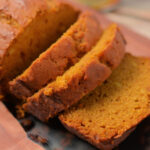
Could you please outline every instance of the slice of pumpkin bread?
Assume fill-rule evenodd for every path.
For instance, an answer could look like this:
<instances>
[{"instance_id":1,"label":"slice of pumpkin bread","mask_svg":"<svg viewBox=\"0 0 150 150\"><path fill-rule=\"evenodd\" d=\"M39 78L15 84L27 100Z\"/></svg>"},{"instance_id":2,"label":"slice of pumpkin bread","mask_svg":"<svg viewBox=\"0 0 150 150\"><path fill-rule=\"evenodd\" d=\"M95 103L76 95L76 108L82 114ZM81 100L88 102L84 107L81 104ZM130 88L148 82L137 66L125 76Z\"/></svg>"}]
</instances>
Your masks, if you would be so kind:
<instances>
[{"instance_id":1,"label":"slice of pumpkin bread","mask_svg":"<svg viewBox=\"0 0 150 150\"><path fill-rule=\"evenodd\" d=\"M56 79L56 81L52 82L28 99L26 104L24 104L24 109L28 112L39 118L39 119L46 122L49 118L53 117L63 110L67 109L69 107L77 102L85 95L95 88L105 80L108 78L111 73L111 69L116 68L121 61L124 55L125 47L124 39L117 26L117 25L113 24L103 33L102 37L95 47L90 51L77 63L67 71L61 76Z\"/></svg>"},{"instance_id":2,"label":"slice of pumpkin bread","mask_svg":"<svg viewBox=\"0 0 150 150\"><path fill-rule=\"evenodd\" d=\"M105 150L109 150L115 147L121 142L134 130L138 123L139 123L150 114L150 59L141 58L137 58L127 54L119 67L114 71L109 79L105 81L102 85L98 87L92 92L86 96L75 106L71 108L59 116L60 120L68 130L97 147L97 148Z\"/></svg>"},{"instance_id":3,"label":"slice of pumpkin bread","mask_svg":"<svg viewBox=\"0 0 150 150\"><path fill-rule=\"evenodd\" d=\"M66 70L77 62L78 62L80 58L92 48L96 43L100 37L102 30L100 27L99 22L96 17L92 14L87 12L82 13L76 23L72 25L64 35L55 43L38 57L25 72L9 83L11 93L15 95L16 97L21 99L25 99L28 97L33 95L36 91L40 89L49 82L55 80L57 76L62 75Z\"/></svg>"},{"instance_id":4,"label":"slice of pumpkin bread","mask_svg":"<svg viewBox=\"0 0 150 150\"><path fill-rule=\"evenodd\" d=\"M12 79L17 75L23 71L37 56L54 42L70 25L76 21L79 11L69 4L62 2L58 0L19 0L21 1L15 0L0 0L0 82L1 84Z\"/></svg>"}]
</instances>

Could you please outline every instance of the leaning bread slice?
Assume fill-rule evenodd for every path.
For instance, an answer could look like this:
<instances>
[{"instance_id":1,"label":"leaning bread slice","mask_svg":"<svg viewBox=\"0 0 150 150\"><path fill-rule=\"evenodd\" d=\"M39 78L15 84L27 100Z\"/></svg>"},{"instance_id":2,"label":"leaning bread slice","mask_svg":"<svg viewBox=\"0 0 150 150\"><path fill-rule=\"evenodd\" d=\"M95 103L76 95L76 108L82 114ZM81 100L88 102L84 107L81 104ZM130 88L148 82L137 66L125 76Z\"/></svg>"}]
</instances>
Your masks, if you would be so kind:
<instances>
[{"instance_id":1,"label":"leaning bread slice","mask_svg":"<svg viewBox=\"0 0 150 150\"><path fill-rule=\"evenodd\" d=\"M67 111L60 115L59 118L66 128L80 137L94 145L98 148L104 150L109 150L115 147L127 137L135 128L139 122L140 122L150 114L150 59L141 58L137 58L127 54L119 67L115 70L113 72L110 78L88 95L83 98L77 105L71 108Z\"/></svg>"},{"instance_id":2,"label":"leaning bread slice","mask_svg":"<svg viewBox=\"0 0 150 150\"><path fill-rule=\"evenodd\" d=\"M0 0L0 82L1 84L11 80L24 70L37 56L54 42L70 25L76 21L79 12L72 6L60 0L23 0L19 2L18 0Z\"/></svg>"},{"instance_id":3,"label":"leaning bread slice","mask_svg":"<svg viewBox=\"0 0 150 150\"><path fill-rule=\"evenodd\" d=\"M82 13L76 23L72 25L64 35L55 43L48 49L40 55L40 57L36 59L26 71L22 74L12 81L10 83L10 89L11 93L15 95L16 97L21 99L25 99L30 96L32 96L36 91L40 89L49 82L55 80L57 76L62 75L67 69L73 65L86 53L94 46L100 37L102 30L100 27L99 22L93 14L86 12Z\"/></svg>"},{"instance_id":4,"label":"leaning bread slice","mask_svg":"<svg viewBox=\"0 0 150 150\"><path fill-rule=\"evenodd\" d=\"M105 31L97 45L89 52L77 63L66 72L65 72L63 76L58 77L55 81L49 84L31 97L28 100L24 107L27 112L31 113L38 118L43 121L47 121L49 118L53 117L63 110L67 109L69 107L77 102L85 95L92 90L98 85L108 78L111 73L111 69L112 69L116 68L121 61L124 55L125 47L124 39L117 26L117 25L113 24Z\"/></svg>"}]
</instances>

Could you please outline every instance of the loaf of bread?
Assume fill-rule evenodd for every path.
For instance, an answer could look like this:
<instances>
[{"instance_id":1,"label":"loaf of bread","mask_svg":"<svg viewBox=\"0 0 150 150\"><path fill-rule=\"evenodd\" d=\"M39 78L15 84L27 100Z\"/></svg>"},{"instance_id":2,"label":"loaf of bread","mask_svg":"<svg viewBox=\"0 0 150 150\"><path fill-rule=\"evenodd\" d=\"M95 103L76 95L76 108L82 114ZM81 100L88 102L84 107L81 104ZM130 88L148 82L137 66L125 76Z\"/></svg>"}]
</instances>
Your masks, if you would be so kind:
<instances>
[{"instance_id":1,"label":"loaf of bread","mask_svg":"<svg viewBox=\"0 0 150 150\"><path fill-rule=\"evenodd\" d=\"M90 51L77 63L63 74L63 76L58 77L55 81L49 84L31 97L29 97L26 104L24 104L24 109L38 118L43 121L47 121L49 118L53 117L63 110L68 108L77 102L85 95L95 88L108 78L114 68L116 68L120 63L124 55L125 49L125 42L123 37L117 25L113 24L105 30L100 40L94 48Z\"/></svg>"},{"instance_id":2,"label":"loaf of bread","mask_svg":"<svg viewBox=\"0 0 150 150\"><path fill-rule=\"evenodd\" d=\"M35 58L59 37L71 24L75 22L78 16L79 12L78 10L69 4L62 2L58 0L19 0L21 1L15 0L0 0L0 83L5 83L12 79L17 75L23 71Z\"/></svg>"},{"instance_id":3,"label":"loaf of bread","mask_svg":"<svg viewBox=\"0 0 150 150\"><path fill-rule=\"evenodd\" d=\"M141 58L137 58L127 54L126 55L121 64L116 70L114 70L110 78L104 82L101 86L97 87L94 91L90 93L86 96L75 106L60 115L59 118L63 125L70 131L85 140L94 145L98 148L104 150L110 150L116 146L128 136L143 119L150 115L150 59Z\"/></svg>"},{"instance_id":4,"label":"loaf of bread","mask_svg":"<svg viewBox=\"0 0 150 150\"><path fill-rule=\"evenodd\" d=\"M126 42L117 25L114 24L107 28L101 37L102 30L95 15L87 12L80 15L81 11L71 4L62 0L0 0L0 101L4 97L3 92L10 92L18 98L25 100L24 110L35 116L42 121L46 121L62 112L59 116L60 121L68 130L102 150L109 150L114 148L121 142L136 128L137 124L150 115L150 63L150 59L140 58L134 57L127 53L124 59L125 47ZM8 91L8 82L10 87L10 91ZM122 60L122 64L118 67L118 66Z\"/></svg>"},{"instance_id":5,"label":"loaf of bread","mask_svg":"<svg viewBox=\"0 0 150 150\"><path fill-rule=\"evenodd\" d=\"M86 53L91 50L91 49L96 43L100 37L102 30L100 27L99 22L96 17L92 14L88 12L84 12L84 13L80 15L78 20L66 31L60 39L51 46L37 58L25 72L12 81L10 83L10 89L11 93L17 97L17 98L24 99L33 95L36 91L40 89L44 86L49 82L51 82L56 79L57 76L61 75L68 69L77 62L79 61L82 56Z\"/></svg>"}]
</instances>

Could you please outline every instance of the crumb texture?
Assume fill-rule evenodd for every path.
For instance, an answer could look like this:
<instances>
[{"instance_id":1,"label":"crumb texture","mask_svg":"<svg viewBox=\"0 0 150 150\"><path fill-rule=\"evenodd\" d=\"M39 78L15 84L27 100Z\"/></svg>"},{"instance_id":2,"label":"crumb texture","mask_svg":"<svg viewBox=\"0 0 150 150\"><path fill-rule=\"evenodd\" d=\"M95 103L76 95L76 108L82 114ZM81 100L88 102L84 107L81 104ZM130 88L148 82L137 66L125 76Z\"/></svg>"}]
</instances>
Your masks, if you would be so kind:
<instances>
[{"instance_id":1,"label":"crumb texture","mask_svg":"<svg viewBox=\"0 0 150 150\"><path fill-rule=\"evenodd\" d=\"M51 0L51 4L48 3L49 0L19 0L21 1L15 0L14 1L8 0L1 0L0 3L0 61L0 78L1 84L4 83L4 88L7 82L14 78L30 65L33 60L42 52L47 48L54 42L69 28L71 24L75 22L78 16L79 12L72 6L70 4L58 2L54 0Z\"/></svg>"},{"instance_id":2,"label":"crumb texture","mask_svg":"<svg viewBox=\"0 0 150 150\"><path fill-rule=\"evenodd\" d=\"M72 105L78 102L80 99L106 80L110 75L113 69L115 69L120 63L124 55L125 49L125 44L120 31L117 25L111 24L106 30L94 48L81 58L79 62L78 62L64 73L63 75L58 77L55 81L49 84L27 99L27 102L24 106L25 110L39 118L40 120L45 121L52 117L56 116L60 112L68 108Z\"/></svg>"},{"instance_id":3,"label":"crumb texture","mask_svg":"<svg viewBox=\"0 0 150 150\"><path fill-rule=\"evenodd\" d=\"M88 95L83 98L77 105L71 108L67 111L60 115L59 118L64 125L71 131L85 139L99 148L104 149L111 149L121 142L124 138L125 133L134 127L142 120L150 114L150 59L138 58L134 57L128 54L126 54L125 58L119 67L115 70L113 72L110 78Z\"/></svg>"}]
</instances>

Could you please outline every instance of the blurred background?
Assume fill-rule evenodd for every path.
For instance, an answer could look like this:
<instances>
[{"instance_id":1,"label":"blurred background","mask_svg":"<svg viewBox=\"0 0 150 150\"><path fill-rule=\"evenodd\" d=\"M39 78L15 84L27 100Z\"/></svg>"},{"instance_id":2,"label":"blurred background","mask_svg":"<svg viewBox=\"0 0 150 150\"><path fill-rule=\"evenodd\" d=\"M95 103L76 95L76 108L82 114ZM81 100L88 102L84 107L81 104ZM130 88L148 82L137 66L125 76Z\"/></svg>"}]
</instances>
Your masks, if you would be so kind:
<instances>
[{"instance_id":1,"label":"blurred background","mask_svg":"<svg viewBox=\"0 0 150 150\"><path fill-rule=\"evenodd\" d=\"M107 16L113 21L123 24L127 26L133 30L149 38L150 38L150 0L74 0L89 6L99 11L106 13Z\"/></svg>"}]
</instances>

